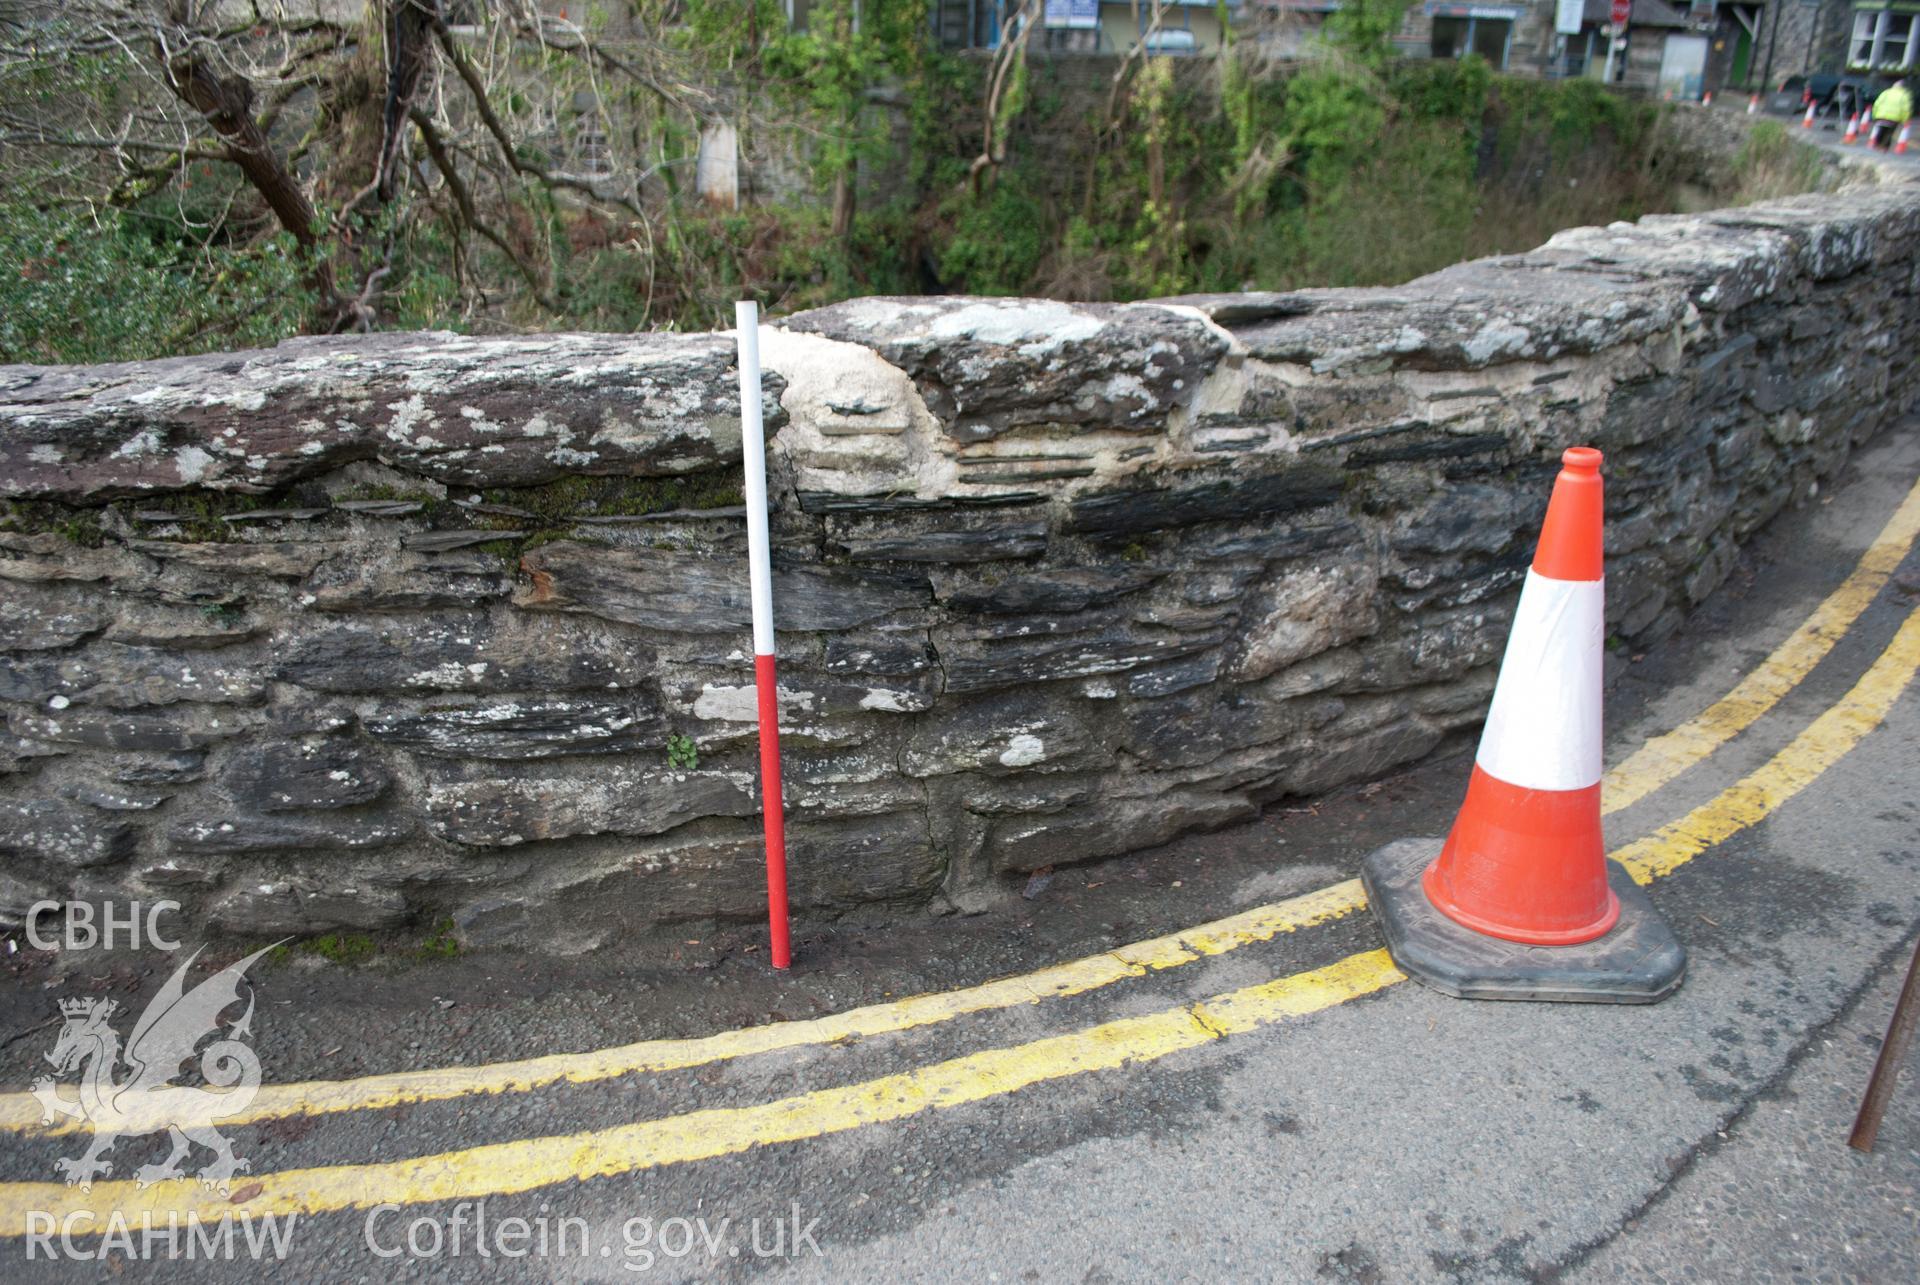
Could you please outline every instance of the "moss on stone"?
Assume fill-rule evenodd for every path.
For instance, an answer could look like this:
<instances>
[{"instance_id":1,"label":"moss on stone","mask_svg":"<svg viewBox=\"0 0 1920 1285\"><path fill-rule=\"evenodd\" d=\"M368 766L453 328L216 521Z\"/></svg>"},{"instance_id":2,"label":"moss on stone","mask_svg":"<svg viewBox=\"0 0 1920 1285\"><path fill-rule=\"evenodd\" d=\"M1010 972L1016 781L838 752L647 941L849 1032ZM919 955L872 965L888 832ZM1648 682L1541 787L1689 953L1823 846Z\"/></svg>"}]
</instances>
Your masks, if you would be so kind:
<instances>
[{"instance_id":1,"label":"moss on stone","mask_svg":"<svg viewBox=\"0 0 1920 1285\"><path fill-rule=\"evenodd\" d=\"M510 538L502 538L473 546L475 552L489 555L500 558L510 566L516 564L521 554L521 544L519 540Z\"/></svg>"},{"instance_id":2,"label":"moss on stone","mask_svg":"<svg viewBox=\"0 0 1920 1285\"><path fill-rule=\"evenodd\" d=\"M331 933L308 939L299 945L302 951L341 966L356 966L370 961L378 951L374 939L364 934L343 934Z\"/></svg>"},{"instance_id":3,"label":"moss on stone","mask_svg":"<svg viewBox=\"0 0 1920 1285\"><path fill-rule=\"evenodd\" d=\"M14 534L55 534L79 546L99 549L107 540L99 510L79 508L48 501L13 500L8 502L5 519L0 522L0 530Z\"/></svg>"},{"instance_id":4,"label":"moss on stone","mask_svg":"<svg viewBox=\"0 0 1920 1285\"><path fill-rule=\"evenodd\" d=\"M535 533L519 543L518 549L521 556L537 548L550 544L577 538L566 530L549 528ZM593 543L589 540L576 540L582 543Z\"/></svg>"},{"instance_id":5,"label":"moss on stone","mask_svg":"<svg viewBox=\"0 0 1920 1285\"><path fill-rule=\"evenodd\" d=\"M680 509L701 510L736 506L744 502L738 467L726 466L667 477L570 476L537 486L493 489L483 494L487 502L529 511L544 526L561 526L583 517L638 516Z\"/></svg>"},{"instance_id":6,"label":"moss on stone","mask_svg":"<svg viewBox=\"0 0 1920 1285\"><path fill-rule=\"evenodd\" d=\"M456 933L454 921L449 917L437 922L431 933L411 952L414 958L422 960L453 958L461 952L461 946Z\"/></svg>"},{"instance_id":7,"label":"moss on stone","mask_svg":"<svg viewBox=\"0 0 1920 1285\"><path fill-rule=\"evenodd\" d=\"M138 509L148 512L161 511L173 514L180 523L182 539L197 543L238 541L241 537L239 525L222 520L228 516L253 512L265 507L279 507L280 501L256 495L200 490L193 490L161 496L139 502Z\"/></svg>"}]
</instances>

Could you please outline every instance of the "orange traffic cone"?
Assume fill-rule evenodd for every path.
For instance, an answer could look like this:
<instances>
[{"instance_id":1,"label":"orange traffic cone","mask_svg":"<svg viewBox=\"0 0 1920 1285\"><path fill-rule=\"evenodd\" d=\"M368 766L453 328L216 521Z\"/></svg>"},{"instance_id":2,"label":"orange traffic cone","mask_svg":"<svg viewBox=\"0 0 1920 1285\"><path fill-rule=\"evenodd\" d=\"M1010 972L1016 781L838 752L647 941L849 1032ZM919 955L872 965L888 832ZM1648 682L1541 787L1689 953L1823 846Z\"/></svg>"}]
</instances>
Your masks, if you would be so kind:
<instances>
[{"instance_id":1,"label":"orange traffic cone","mask_svg":"<svg viewBox=\"0 0 1920 1285\"><path fill-rule=\"evenodd\" d=\"M1701 105L1704 107L1711 107L1712 101L1712 91L1707 91L1702 94Z\"/></svg>"},{"instance_id":2,"label":"orange traffic cone","mask_svg":"<svg viewBox=\"0 0 1920 1285\"><path fill-rule=\"evenodd\" d=\"M1842 144L1851 144L1855 142L1858 135L1860 118L1857 112L1850 116L1849 121L1842 139Z\"/></svg>"},{"instance_id":3,"label":"orange traffic cone","mask_svg":"<svg viewBox=\"0 0 1920 1285\"><path fill-rule=\"evenodd\" d=\"M1362 875L1394 960L1409 974L1448 993L1465 997L1643 1003L1662 998L1680 985L1687 956L1625 869L1606 860L1600 812L1604 614L1602 457L1597 449L1578 447L1566 450L1522 593L1463 805L1446 840L1401 840L1368 856Z\"/></svg>"},{"instance_id":4,"label":"orange traffic cone","mask_svg":"<svg viewBox=\"0 0 1920 1285\"><path fill-rule=\"evenodd\" d=\"M1600 820L1601 689L1604 632L1600 453L1588 447L1567 450L1509 640L1510 666L1504 662L1463 806L1440 857L1426 870L1422 881L1432 903L1451 918L1482 933L1534 945L1573 945L1605 934L1618 919L1619 905L1608 887Z\"/></svg>"},{"instance_id":5,"label":"orange traffic cone","mask_svg":"<svg viewBox=\"0 0 1920 1285\"><path fill-rule=\"evenodd\" d=\"M1895 154L1903 154L1908 150L1910 126L1908 123L1903 123L1900 130L1893 150Z\"/></svg>"},{"instance_id":6,"label":"orange traffic cone","mask_svg":"<svg viewBox=\"0 0 1920 1285\"><path fill-rule=\"evenodd\" d=\"M1809 102L1804 115L1802 123L1802 127L1806 129L1813 129L1816 109L1815 104Z\"/></svg>"},{"instance_id":7,"label":"orange traffic cone","mask_svg":"<svg viewBox=\"0 0 1920 1285\"><path fill-rule=\"evenodd\" d=\"M1747 114L1752 115L1758 113L1760 102L1760 95L1756 93L1750 96L1749 102L1747 108Z\"/></svg>"}]
</instances>

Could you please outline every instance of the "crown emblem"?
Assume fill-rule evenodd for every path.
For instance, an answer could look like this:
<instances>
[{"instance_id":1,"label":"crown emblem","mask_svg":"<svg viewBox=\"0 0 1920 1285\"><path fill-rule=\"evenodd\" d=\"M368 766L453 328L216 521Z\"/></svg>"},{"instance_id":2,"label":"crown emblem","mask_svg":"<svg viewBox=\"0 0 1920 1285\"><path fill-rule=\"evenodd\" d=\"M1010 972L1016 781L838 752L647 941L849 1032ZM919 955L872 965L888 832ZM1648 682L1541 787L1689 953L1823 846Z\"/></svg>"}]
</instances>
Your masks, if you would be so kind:
<instances>
[{"instance_id":1,"label":"crown emblem","mask_svg":"<svg viewBox=\"0 0 1920 1285\"><path fill-rule=\"evenodd\" d=\"M116 1008L115 1001L89 998L60 999L59 1004L60 1011L66 1018L90 1017L96 1014L104 1018Z\"/></svg>"}]
</instances>

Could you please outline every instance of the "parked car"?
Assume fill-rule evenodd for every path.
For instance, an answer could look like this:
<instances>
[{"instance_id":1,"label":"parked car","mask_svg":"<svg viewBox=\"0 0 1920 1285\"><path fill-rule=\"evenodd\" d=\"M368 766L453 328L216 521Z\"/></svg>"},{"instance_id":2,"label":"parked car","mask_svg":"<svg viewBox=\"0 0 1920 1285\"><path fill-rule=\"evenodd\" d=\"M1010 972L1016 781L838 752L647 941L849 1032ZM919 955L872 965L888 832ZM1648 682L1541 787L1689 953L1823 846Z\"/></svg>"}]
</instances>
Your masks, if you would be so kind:
<instances>
[{"instance_id":1,"label":"parked car","mask_svg":"<svg viewBox=\"0 0 1920 1285\"><path fill-rule=\"evenodd\" d=\"M1857 75L1849 75L1842 78L1832 100L1833 115L1839 119L1845 119L1857 112L1865 112L1884 86L1881 82Z\"/></svg>"},{"instance_id":2,"label":"parked car","mask_svg":"<svg viewBox=\"0 0 1920 1285\"><path fill-rule=\"evenodd\" d=\"M1829 73L1817 73L1810 75L1789 75L1767 100L1767 111L1782 115L1803 115L1809 103L1814 106L1817 115L1830 115L1837 109L1833 104L1843 82L1841 75Z\"/></svg>"}]
</instances>

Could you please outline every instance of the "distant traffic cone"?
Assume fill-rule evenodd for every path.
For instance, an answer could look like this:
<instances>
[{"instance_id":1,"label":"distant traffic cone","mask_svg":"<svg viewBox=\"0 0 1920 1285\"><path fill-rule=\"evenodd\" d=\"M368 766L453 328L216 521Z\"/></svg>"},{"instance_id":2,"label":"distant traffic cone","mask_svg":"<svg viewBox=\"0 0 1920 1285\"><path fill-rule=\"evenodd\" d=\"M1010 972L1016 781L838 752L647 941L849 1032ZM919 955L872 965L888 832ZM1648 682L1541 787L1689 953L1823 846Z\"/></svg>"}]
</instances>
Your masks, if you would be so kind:
<instances>
[{"instance_id":1,"label":"distant traffic cone","mask_svg":"<svg viewBox=\"0 0 1920 1285\"><path fill-rule=\"evenodd\" d=\"M1901 127L1893 150L1895 154L1903 154L1907 151L1909 143L1910 123L1903 123Z\"/></svg>"},{"instance_id":2,"label":"distant traffic cone","mask_svg":"<svg viewBox=\"0 0 1920 1285\"><path fill-rule=\"evenodd\" d=\"M1812 129L1814 124L1816 109L1815 103L1809 102L1806 109L1802 122L1802 127L1806 129Z\"/></svg>"},{"instance_id":3,"label":"distant traffic cone","mask_svg":"<svg viewBox=\"0 0 1920 1285\"><path fill-rule=\"evenodd\" d=\"M1463 804L1446 841L1402 839L1371 854L1363 865L1363 878L1395 963L1414 977L1448 993L1465 997L1643 1003L1663 998L1680 984L1687 956L1625 869L1606 860L1600 812L1604 614L1602 456L1596 449L1575 446L1564 453L1530 571L1526 579Z\"/></svg>"},{"instance_id":4,"label":"distant traffic cone","mask_svg":"<svg viewBox=\"0 0 1920 1285\"><path fill-rule=\"evenodd\" d=\"M1712 101L1712 91L1705 91L1702 96L1701 101L1701 106L1706 107L1711 107Z\"/></svg>"},{"instance_id":5,"label":"distant traffic cone","mask_svg":"<svg viewBox=\"0 0 1920 1285\"><path fill-rule=\"evenodd\" d=\"M1749 102L1747 108L1747 114L1752 115L1758 112L1760 104L1760 95L1756 93L1750 96Z\"/></svg>"},{"instance_id":6,"label":"distant traffic cone","mask_svg":"<svg viewBox=\"0 0 1920 1285\"><path fill-rule=\"evenodd\" d=\"M1856 112L1850 116L1849 121L1842 139L1842 144L1852 144L1857 140L1859 125L1859 113Z\"/></svg>"}]
</instances>

